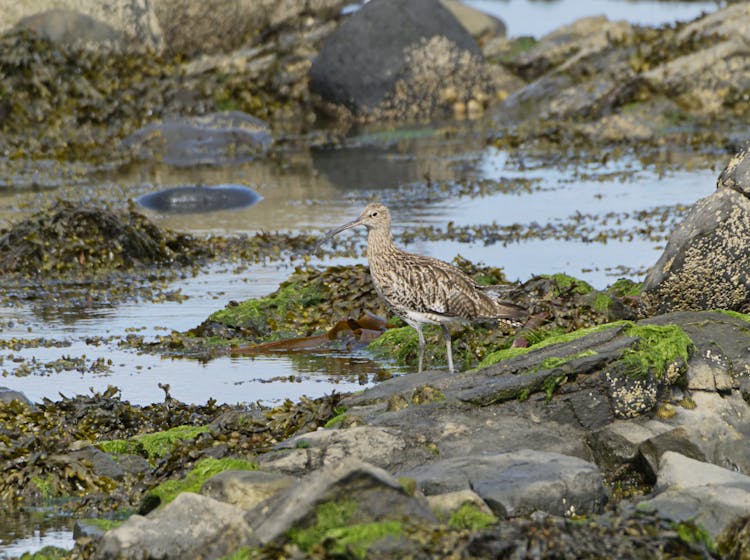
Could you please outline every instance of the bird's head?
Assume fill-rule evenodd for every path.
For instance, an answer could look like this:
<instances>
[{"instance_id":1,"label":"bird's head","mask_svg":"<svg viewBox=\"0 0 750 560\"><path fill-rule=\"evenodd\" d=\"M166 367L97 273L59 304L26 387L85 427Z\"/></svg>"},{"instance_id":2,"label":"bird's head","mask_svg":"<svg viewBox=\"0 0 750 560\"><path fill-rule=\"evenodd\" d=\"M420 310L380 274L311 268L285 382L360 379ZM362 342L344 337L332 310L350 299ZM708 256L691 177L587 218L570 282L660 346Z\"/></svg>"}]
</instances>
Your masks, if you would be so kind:
<instances>
[{"instance_id":1,"label":"bird's head","mask_svg":"<svg viewBox=\"0 0 750 560\"><path fill-rule=\"evenodd\" d=\"M378 203L369 203L363 210L358 218L335 228L327 232L316 245L316 250L323 244L339 233L346 230L361 226L366 227L369 231L374 229L379 230L389 231L391 226L391 220L389 210L385 205Z\"/></svg>"}]
</instances>

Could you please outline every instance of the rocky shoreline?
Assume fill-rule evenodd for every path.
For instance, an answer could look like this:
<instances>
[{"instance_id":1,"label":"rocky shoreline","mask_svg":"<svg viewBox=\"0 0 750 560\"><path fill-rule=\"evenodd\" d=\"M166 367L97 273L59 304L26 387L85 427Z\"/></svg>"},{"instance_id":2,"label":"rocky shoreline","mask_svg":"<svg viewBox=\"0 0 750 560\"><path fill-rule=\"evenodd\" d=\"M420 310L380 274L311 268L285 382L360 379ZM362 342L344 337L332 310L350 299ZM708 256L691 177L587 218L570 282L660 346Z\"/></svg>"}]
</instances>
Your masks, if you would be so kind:
<instances>
[{"instance_id":1,"label":"rocky shoreline","mask_svg":"<svg viewBox=\"0 0 750 560\"><path fill-rule=\"evenodd\" d=\"M750 315L746 237L750 228L748 151L742 148L720 176L716 193L689 210L643 286L624 281L601 291L566 275L540 276L511 285L497 269L457 262L479 282L497 285L529 308L536 321L524 331L468 327L453 338L462 373L452 376L439 369L387 379L359 393L288 402L276 407L180 404L164 385L164 402L141 408L121 400L116 390L35 404L12 390L0 390L0 498L9 509L53 503L77 517L74 550L40 550L35 558L513 558L542 557L745 558L750 550L750 409ZM474 29L428 0L374 2L348 16L340 0L300 3L254 2L231 18L211 2L189 10L182 1L122 2L104 15L98 2L68 3L29 14L15 2L0 2L8 17L0 41L0 175L5 186L24 191L143 160L181 165L199 140L201 164L280 158L288 146L337 145L351 127L366 123L474 119L489 144L550 160L614 157L628 150L644 161L717 162L747 139L748 5L732 4L692 22L654 29L589 17L539 39L507 39L496 21ZM63 201L0 233L0 271L8 281L3 298L54 306L57 297L106 298L180 297L153 288L223 252L244 260L279 258L279 247L308 251L312 237L199 240L160 230L139 214ZM372 313L385 314L362 266L300 269L269 298L230 304L188 332L172 333L150 344L135 335L123 343L144 351L181 354L251 351L255 345L313 336L315 344L359 345L410 365L416 340L398 325L367 321ZM340 79L332 62L371 26L398 21L390 30ZM438 335L428 332L433 368L441 365ZM357 82L362 65L372 68L378 87ZM153 279L152 286L132 285L140 277ZM77 232L74 244L58 231ZM476 237L499 233L452 232Z\"/></svg>"}]
</instances>

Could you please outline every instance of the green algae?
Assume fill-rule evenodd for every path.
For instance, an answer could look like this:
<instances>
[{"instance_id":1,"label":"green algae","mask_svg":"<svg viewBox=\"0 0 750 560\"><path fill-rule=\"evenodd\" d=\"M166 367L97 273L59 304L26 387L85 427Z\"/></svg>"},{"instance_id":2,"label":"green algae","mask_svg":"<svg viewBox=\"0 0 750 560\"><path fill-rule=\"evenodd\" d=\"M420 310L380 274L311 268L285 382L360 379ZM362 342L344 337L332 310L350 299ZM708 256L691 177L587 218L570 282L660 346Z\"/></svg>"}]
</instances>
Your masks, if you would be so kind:
<instances>
[{"instance_id":1,"label":"green algae","mask_svg":"<svg viewBox=\"0 0 750 560\"><path fill-rule=\"evenodd\" d=\"M368 350L379 356L385 357L389 357L397 363L402 364L413 362L418 356L419 350L419 342L417 333L414 328L407 326L388 330L371 342L368 346ZM424 327L424 333L432 330L428 327Z\"/></svg>"},{"instance_id":2,"label":"green algae","mask_svg":"<svg viewBox=\"0 0 750 560\"><path fill-rule=\"evenodd\" d=\"M367 313L384 315L385 309L376 293L367 268L361 265L349 266L333 266L322 270L298 267L290 277L280 285L277 291L263 298L248 300L213 313L203 325L220 324L243 337L255 340L268 341L303 335L310 335L317 331L330 328L340 319L355 318ZM204 334L205 328L198 327L196 334Z\"/></svg>"},{"instance_id":3,"label":"green algae","mask_svg":"<svg viewBox=\"0 0 750 560\"><path fill-rule=\"evenodd\" d=\"M326 422L323 426L325 428L333 428L339 426L346 420L347 416L346 412L341 412Z\"/></svg>"},{"instance_id":4,"label":"green algae","mask_svg":"<svg viewBox=\"0 0 750 560\"><path fill-rule=\"evenodd\" d=\"M697 545L703 547L711 553L716 553L718 552L716 543L708 530L701 524L690 521L682 521L674 523L674 529L682 541L690 545Z\"/></svg>"},{"instance_id":5,"label":"green algae","mask_svg":"<svg viewBox=\"0 0 750 560\"><path fill-rule=\"evenodd\" d=\"M460 508L451 514L448 523L451 528L460 530L465 529L473 531L479 531L497 523L498 519L494 515L484 512L474 503L466 502Z\"/></svg>"},{"instance_id":6,"label":"green algae","mask_svg":"<svg viewBox=\"0 0 750 560\"><path fill-rule=\"evenodd\" d=\"M127 440L109 440L98 442L99 447L105 452L123 454L143 454L150 459L154 459L163 457L172 451L179 442L194 440L199 435L210 431L209 426L196 426L184 425L175 427L165 431L139 435Z\"/></svg>"},{"instance_id":7,"label":"green algae","mask_svg":"<svg viewBox=\"0 0 750 560\"><path fill-rule=\"evenodd\" d=\"M553 280L557 286L557 295L567 292L572 292L577 294L584 295L594 291L594 289L591 285L584 281L563 273L557 273L549 275L541 275L542 278L548 278Z\"/></svg>"},{"instance_id":8,"label":"green algae","mask_svg":"<svg viewBox=\"0 0 750 560\"><path fill-rule=\"evenodd\" d=\"M327 552L333 556L343 556L361 559L366 558L369 547L378 540L387 536L400 537L403 533L403 525L401 521L386 521L356 524L351 524L351 520L356 513L359 506L355 500L344 500L335 502L326 502L317 506L315 513L316 521L308 528L291 528L286 535L305 552L310 552L318 545L325 543Z\"/></svg>"},{"instance_id":9,"label":"green algae","mask_svg":"<svg viewBox=\"0 0 750 560\"><path fill-rule=\"evenodd\" d=\"M168 504L179 494L183 492L199 492L204 482L219 473L228 470L257 470L257 464L244 459L236 458L229 458L217 459L209 457L199 460L183 479L174 479L163 482L151 490L147 495L147 499L157 498L160 505Z\"/></svg>"},{"instance_id":10,"label":"green algae","mask_svg":"<svg viewBox=\"0 0 750 560\"><path fill-rule=\"evenodd\" d=\"M607 288L607 292L619 297L636 297L641 295L643 284L638 282L635 282L629 279L621 278Z\"/></svg>"},{"instance_id":11,"label":"green algae","mask_svg":"<svg viewBox=\"0 0 750 560\"><path fill-rule=\"evenodd\" d=\"M477 367L477 369L489 366L514 357L555 344L561 344L575 340L596 332L620 327L624 325L633 324L627 321L618 321L577 330L572 332L549 336L538 343L534 345L522 348L514 347L499 350L488 355Z\"/></svg>"},{"instance_id":12,"label":"green algae","mask_svg":"<svg viewBox=\"0 0 750 560\"><path fill-rule=\"evenodd\" d=\"M662 326L650 325L633 325L627 330L626 335L637 337L639 340L635 348L628 349L623 357L627 373L636 377L642 377L650 374L660 379L666 374L669 366L679 360L686 364L694 345L688 335L677 325L666 325Z\"/></svg>"},{"instance_id":13,"label":"green algae","mask_svg":"<svg viewBox=\"0 0 750 560\"><path fill-rule=\"evenodd\" d=\"M405 492L410 496L414 496L416 493L418 487L415 479L411 477L398 477L397 480Z\"/></svg>"},{"instance_id":14,"label":"green algae","mask_svg":"<svg viewBox=\"0 0 750 560\"><path fill-rule=\"evenodd\" d=\"M48 475L44 477L40 476L35 476L31 477L30 483L36 487L40 495L43 500L48 500L55 496L54 489L54 482L51 476Z\"/></svg>"}]
</instances>

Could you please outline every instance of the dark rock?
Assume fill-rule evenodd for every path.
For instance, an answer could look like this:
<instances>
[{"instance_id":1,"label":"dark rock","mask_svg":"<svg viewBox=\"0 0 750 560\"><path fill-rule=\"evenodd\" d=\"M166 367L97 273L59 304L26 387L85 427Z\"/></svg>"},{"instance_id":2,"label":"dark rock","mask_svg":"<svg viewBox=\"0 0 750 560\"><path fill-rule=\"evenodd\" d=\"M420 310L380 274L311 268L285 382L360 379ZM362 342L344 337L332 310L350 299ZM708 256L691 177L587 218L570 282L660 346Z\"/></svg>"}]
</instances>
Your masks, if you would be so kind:
<instances>
[{"instance_id":1,"label":"dark rock","mask_svg":"<svg viewBox=\"0 0 750 560\"><path fill-rule=\"evenodd\" d=\"M291 528L303 528L315 523L317 506L332 501L356 500L358 506L349 522L353 524L370 523L389 519L402 520L406 515L414 520L434 522L435 518L424 502L410 496L394 478L383 470L354 459L346 459L333 466L317 471L305 478L296 485L275 498L268 504L264 504L249 512L246 517L263 544L275 540Z\"/></svg>"},{"instance_id":2,"label":"dark rock","mask_svg":"<svg viewBox=\"0 0 750 560\"><path fill-rule=\"evenodd\" d=\"M660 314L678 310L734 309L741 310L750 304L750 252L746 240L750 239L750 200L733 189L722 189L697 202L685 218L674 230L661 257L650 270L643 284L642 300L650 314Z\"/></svg>"},{"instance_id":3,"label":"dark rock","mask_svg":"<svg viewBox=\"0 0 750 560\"><path fill-rule=\"evenodd\" d=\"M678 453L682 455L702 462L706 459L704 453L691 441L688 433L685 429L680 427L650 437L639 445L639 450L640 454L645 460L651 470L651 476L655 477L659 471L659 467L662 456L668 452Z\"/></svg>"},{"instance_id":4,"label":"dark rock","mask_svg":"<svg viewBox=\"0 0 750 560\"><path fill-rule=\"evenodd\" d=\"M137 202L145 208L165 213L197 213L248 207L260 201L262 197L250 188L242 185L222 185L209 187L198 185L196 186L180 186L144 195L138 198Z\"/></svg>"},{"instance_id":5,"label":"dark rock","mask_svg":"<svg viewBox=\"0 0 750 560\"><path fill-rule=\"evenodd\" d=\"M588 443L592 450L597 465L604 470L613 471L622 465L635 463L639 456L640 446L651 438L672 429L669 425L653 420L640 421L636 420L627 421L617 420L591 434L587 438Z\"/></svg>"},{"instance_id":6,"label":"dark rock","mask_svg":"<svg viewBox=\"0 0 750 560\"><path fill-rule=\"evenodd\" d=\"M324 99L347 107L357 114L367 113L379 105L394 88L396 81L404 69L406 49L436 36L445 37L459 48L480 57L481 52L471 36L445 7L437 0L373 0L365 5L341 24L339 28L326 39L310 70L310 88Z\"/></svg>"},{"instance_id":7,"label":"dark rock","mask_svg":"<svg viewBox=\"0 0 750 560\"><path fill-rule=\"evenodd\" d=\"M73 536L74 540L78 541L82 539L98 540L107 532L98 525L84 519L82 520L77 520L74 525L73 530Z\"/></svg>"},{"instance_id":8,"label":"dark rock","mask_svg":"<svg viewBox=\"0 0 750 560\"><path fill-rule=\"evenodd\" d=\"M169 119L143 127L123 140L122 147L125 151L143 159L155 158L173 166L190 166L202 164L224 164L250 160L266 153L273 140L269 126L263 121L240 111L225 111L197 117L187 117L176 119Z\"/></svg>"},{"instance_id":9,"label":"dark rock","mask_svg":"<svg viewBox=\"0 0 750 560\"><path fill-rule=\"evenodd\" d=\"M89 445L71 452L70 455L76 460L81 460L91 465L92 470L95 474L115 480L122 480L125 475L124 469L113 457L94 446Z\"/></svg>"},{"instance_id":10,"label":"dark rock","mask_svg":"<svg viewBox=\"0 0 750 560\"><path fill-rule=\"evenodd\" d=\"M15 400L23 404L29 405L33 405L32 401L30 401L23 393L11 389L6 387L0 387L0 402L5 403L9 403Z\"/></svg>"},{"instance_id":11,"label":"dark rock","mask_svg":"<svg viewBox=\"0 0 750 560\"><path fill-rule=\"evenodd\" d=\"M539 510L558 515L564 515L600 512L607 500L607 492L604 487L601 473L595 465L577 458L559 454L522 449L514 452L491 455L478 455L441 460L400 474L415 479L419 488L426 494L439 494L471 488L488 504L495 514L515 516L527 514Z\"/></svg>"},{"instance_id":12,"label":"dark rock","mask_svg":"<svg viewBox=\"0 0 750 560\"><path fill-rule=\"evenodd\" d=\"M197 558L204 557L219 558L242 546L254 546L259 543L243 516L243 511L237 507L203 496L188 492L183 492L167 505L146 517L137 514L132 516L120 526L105 533L95 551L93 558L104 560L110 558L133 559L151 558L170 559Z\"/></svg>"}]
</instances>

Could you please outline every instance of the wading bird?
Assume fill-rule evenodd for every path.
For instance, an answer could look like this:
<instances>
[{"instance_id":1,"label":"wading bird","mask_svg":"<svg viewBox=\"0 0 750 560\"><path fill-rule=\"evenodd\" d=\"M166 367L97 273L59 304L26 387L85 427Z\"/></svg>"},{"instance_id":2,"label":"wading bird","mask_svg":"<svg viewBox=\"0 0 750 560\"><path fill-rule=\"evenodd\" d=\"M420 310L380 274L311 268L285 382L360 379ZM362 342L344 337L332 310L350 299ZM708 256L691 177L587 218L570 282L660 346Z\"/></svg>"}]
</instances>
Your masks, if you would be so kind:
<instances>
[{"instance_id":1,"label":"wading bird","mask_svg":"<svg viewBox=\"0 0 750 560\"><path fill-rule=\"evenodd\" d=\"M406 252L396 247L393 242L390 212L384 204L372 203L366 206L359 217L327 232L317 245L315 249L339 233L362 225L368 230L367 253L371 277L377 292L395 313L416 330L419 338L418 372L422 371L424 361L425 341L422 329L423 324L438 324L442 327L450 373L454 372L451 338L448 323L465 321L503 320L517 324L528 315L525 309L513 303L499 300L488 290L476 284L472 278L454 266L434 258Z\"/></svg>"}]
</instances>

